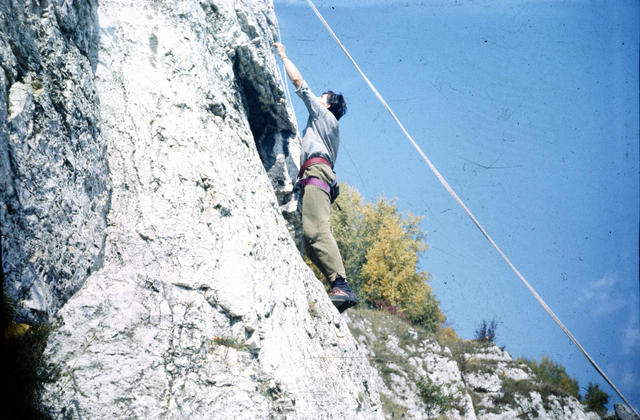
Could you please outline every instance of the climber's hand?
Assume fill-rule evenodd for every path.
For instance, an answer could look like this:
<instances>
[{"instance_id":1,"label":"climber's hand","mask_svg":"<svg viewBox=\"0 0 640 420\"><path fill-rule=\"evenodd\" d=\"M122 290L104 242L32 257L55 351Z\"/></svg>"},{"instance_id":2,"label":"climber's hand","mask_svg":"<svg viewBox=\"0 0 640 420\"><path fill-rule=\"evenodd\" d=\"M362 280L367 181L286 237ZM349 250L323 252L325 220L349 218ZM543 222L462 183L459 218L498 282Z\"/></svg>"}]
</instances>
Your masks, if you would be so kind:
<instances>
[{"instance_id":1,"label":"climber's hand","mask_svg":"<svg viewBox=\"0 0 640 420\"><path fill-rule=\"evenodd\" d=\"M273 45L277 50L277 52L281 59L282 59L286 57L286 48L283 44L279 42L274 42Z\"/></svg>"}]
</instances>

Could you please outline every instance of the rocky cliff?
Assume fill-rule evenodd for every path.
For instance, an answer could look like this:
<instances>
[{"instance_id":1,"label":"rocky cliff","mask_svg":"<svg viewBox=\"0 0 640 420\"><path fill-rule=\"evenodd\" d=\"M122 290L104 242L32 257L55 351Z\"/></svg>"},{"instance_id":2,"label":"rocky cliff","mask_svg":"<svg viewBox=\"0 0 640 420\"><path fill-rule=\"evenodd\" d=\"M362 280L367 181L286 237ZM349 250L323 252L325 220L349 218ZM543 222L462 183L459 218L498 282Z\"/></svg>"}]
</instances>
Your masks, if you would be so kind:
<instances>
[{"instance_id":1,"label":"rocky cliff","mask_svg":"<svg viewBox=\"0 0 640 420\"><path fill-rule=\"evenodd\" d=\"M381 418L376 371L360 356L345 321L331 305L322 286L303 262L288 228L295 232L296 204L291 188L297 162L294 123L287 108L271 47L277 26L271 2L258 0L0 0L0 91L0 181L3 267L6 274L5 291L19 306L23 319L53 322L45 354L54 371L42 395L42 409L57 418L334 418L337 413L347 418Z\"/></svg>"},{"instance_id":2,"label":"rocky cliff","mask_svg":"<svg viewBox=\"0 0 640 420\"><path fill-rule=\"evenodd\" d=\"M347 317L350 328L362 351L380 373L378 384L386 418L439 419L467 419L490 420L508 419L553 420L557 419L596 420L600 418L597 414L590 412L575 398L543 383L536 377L528 366L513 360L507 352L492 343L479 343L472 341L462 341L446 346L440 343L436 337L417 327L411 327L397 317L381 312L364 309L352 310Z\"/></svg>"}]
</instances>

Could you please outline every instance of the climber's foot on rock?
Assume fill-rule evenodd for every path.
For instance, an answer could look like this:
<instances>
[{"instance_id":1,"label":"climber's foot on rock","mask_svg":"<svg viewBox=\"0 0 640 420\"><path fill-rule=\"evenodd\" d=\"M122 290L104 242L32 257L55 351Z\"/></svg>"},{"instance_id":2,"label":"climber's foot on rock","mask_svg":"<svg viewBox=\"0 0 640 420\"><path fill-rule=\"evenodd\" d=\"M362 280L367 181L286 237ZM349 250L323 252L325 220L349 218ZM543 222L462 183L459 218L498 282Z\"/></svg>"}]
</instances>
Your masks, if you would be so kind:
<instances>
[{"instance_id":1,"label":"climber's foot on rock","mask_svg":"<svg viewBox=\"0 0 640 420\"><path fill-rule=\"evenodd\" d=\"M349 308L355 306L358 302L358 298L346 281L339 276L334 283L333 281L332 287L329 293L329 297L334 305L338 310L341 313Z\"/></svg>"}]
</instances>

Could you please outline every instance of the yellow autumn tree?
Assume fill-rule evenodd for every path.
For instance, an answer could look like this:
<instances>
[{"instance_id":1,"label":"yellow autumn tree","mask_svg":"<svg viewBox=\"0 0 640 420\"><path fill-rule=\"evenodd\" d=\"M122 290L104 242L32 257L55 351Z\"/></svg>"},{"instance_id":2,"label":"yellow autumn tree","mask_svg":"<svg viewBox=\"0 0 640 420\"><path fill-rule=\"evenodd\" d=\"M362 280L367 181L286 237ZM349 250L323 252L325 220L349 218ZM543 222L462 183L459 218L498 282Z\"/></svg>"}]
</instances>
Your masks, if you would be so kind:
<instances>
[{"instance_id":1,"label":"yellow autumn tree","mask_svg":"<svg viewBox=\"0 0 640 420\"><path fill-rule=\"evenodd\" d=\"M375 206L367 205L364 212L367 227L367 240L371 244L366 255L366 262L362 268L362 274L367 280L363 290L371 300L382 300L394 306L400 306L408 297L419 283L423 283L428 278L425 273L417 271L418 253L426 249L426 244L419 238L414 238L408 230L412 226L400 218L394 205L382 199Z\"/></svg>"},{"instance_id":2,"label":"yellow autumn tree","mask_svg":"<svg viewBox=\"0 0 640 420\"><path fill-rule=\"evenodd\" d=\"M419 324L435 332L440 328L445 318L428 282L430 278L429 274L418 269L419 255L426 250L425 234L420 227L421 219L410 214L403 216L398 210L395 202L381 198L375 204L365 203L357 190L345 184L341 184L342 193L338 199L339 210L332 212L331 225L342 254L349 281L363 301L371 306L382 306L401 314L412 323Z\"/></svg>"},{"instance_id":3,"label":"yellow autumn tree","mask_svg":"<svg viewBox=\"0 0 640 420\"><path fill-rule=\"evenodd\" d=\"M438 330L445 319L434 296L431 288L427 283L430 278L429 274L420 270L418 266L420 253L426 250L426 236L420 227L421 218L409 214L405 217L399 212L395 203L381 198L375 205L367 204L364 208L366 239L368 246L365 263L362 268L363 291L369 301L397 307L410 321L421 325L434 332Z\"/></svg>"}]
</instances>

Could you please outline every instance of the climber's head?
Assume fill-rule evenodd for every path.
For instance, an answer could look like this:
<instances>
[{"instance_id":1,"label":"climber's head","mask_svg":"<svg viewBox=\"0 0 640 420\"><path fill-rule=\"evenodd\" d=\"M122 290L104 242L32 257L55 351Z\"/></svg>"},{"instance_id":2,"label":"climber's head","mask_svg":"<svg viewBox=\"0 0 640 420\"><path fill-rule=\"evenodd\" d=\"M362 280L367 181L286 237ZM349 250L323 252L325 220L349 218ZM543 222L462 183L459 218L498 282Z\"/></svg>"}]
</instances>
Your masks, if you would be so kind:
<instances>
[{"instance_id":1,"label":"climber's head","mask_svg":"<svg viewBox=\"0 0 640 420\"><path fill-rule=\"evenodd\" d=\"M346 113L347 109L346 101L341 93L336 93L332 91L327 91L322 94L321 101L327 108L336 118L338 120Z\"/></svg>"}]
</instances>

